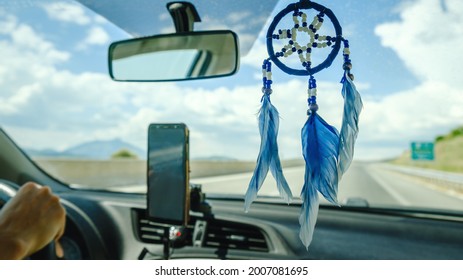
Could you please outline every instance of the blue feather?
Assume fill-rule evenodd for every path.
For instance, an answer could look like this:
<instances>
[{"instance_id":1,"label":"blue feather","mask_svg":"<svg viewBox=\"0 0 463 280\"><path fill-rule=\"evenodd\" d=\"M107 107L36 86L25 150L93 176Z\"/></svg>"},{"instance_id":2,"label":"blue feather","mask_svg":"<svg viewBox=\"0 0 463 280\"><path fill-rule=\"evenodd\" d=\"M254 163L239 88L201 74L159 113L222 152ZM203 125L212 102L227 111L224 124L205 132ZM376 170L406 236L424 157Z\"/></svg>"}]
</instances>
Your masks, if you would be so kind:
<instances>
[{"instance_id":1,"label":"blue feather","mask_svg":"<svg viewBox=\"0 0 463 280\"><path fill-rule=\"evenodd\" d=\"M339 142L339 135L336 129L325 122L316 112L312 112L302 129L302 150L306 165L304 185L301 194L303 205L299 220L301 226L300 237L306 248L310 243L312 237L318 211L318 197L317 190L330 202L337 205L338 172L337 171L337 153Z\"/></svg>"},{"instance_id":2,"label":"blue feather","mask_svg":"<svg viewBox=\"0 0 463 280\"><path fill-rule=\"evenodd\" d=\"M336 129L325 122L319 115L314 112L309 117L302 130L302 143L304 159L308 168L307 171L310 171L310 176L305 178L310 180L310 184L312 185L330 202L337 205L337 186L338 182L337 161L337 154L339 143L339 134Z\"/></svg>"},{"instance_id":3,"label":"blue feather","mask_svg":"<svg viewBox=\"0 0 463 280\"><path fill-rule=\"evenodd\" d=\"M261 187L266 177L270 168L270 170L277 183L277 187L282 198L288 203L292 200L292 194L288 184L283 174L281 164L278 153L277 139L279 123L279 114L275 107L271 104L269 95L265 93L262 99L262 106L259 112L258 118L259 120L259 130L261 138L261 144L256 166L245 196L245 211L248 211L252 202L257 198L257 193Z\"/></svg>"},{"instance_id":4,"label":"blue feather","mask_svg":"<svg viewBox=\"0 0 463 280\"><path fill-rule=\"evenodd\" d=\"M338 155L338 173L339 179L347 170L352 162L354 151L354 146L359 130L358 126L359 118L363 105L360 95L352 81L348 75L347 70L342 81L343 85L342 93L344 100L344 109L342 125L340 135L340 139Z\"/></svg>"},{"instance_id":5,"label":"blue feather","mask_svg":"<svg viewBox=\"0 0 463 280\"><path fill-rule=\"evenodd\" d=\"M312 186L307 184L310 182L309 175L311 173L306 166L305 178L305 182L303 188L301 192L301 198L303 203L301 209L299 220L300 226L300 231L299 236L305 247L308 248L312 240L315 224L317 219L319 203L318 193L316 189Z\"/></svg>"}]
</instances>

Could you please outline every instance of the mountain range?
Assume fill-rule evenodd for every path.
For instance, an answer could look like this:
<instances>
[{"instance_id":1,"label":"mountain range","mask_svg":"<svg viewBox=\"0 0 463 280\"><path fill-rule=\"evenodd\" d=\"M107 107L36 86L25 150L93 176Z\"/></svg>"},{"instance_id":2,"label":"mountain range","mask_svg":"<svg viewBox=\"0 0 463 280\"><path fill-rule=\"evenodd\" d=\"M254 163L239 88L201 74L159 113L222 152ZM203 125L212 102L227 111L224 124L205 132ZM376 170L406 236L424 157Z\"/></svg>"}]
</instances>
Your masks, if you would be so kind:
<instances>
[{"instance_id":1,"label":"mountain range","mask_svg":"<svg viewBox=\"0 0 463 280\"><path fill-rule=\"evenodd\" d=\"M122 149L128 150L136 155L140 159L146 159L146 151L140 148L129 143L123 141L119 139L115 139L111 140L102 140L86 142L69 148L65 150L61 151L50 149L39 150L31 149L25 149L27 154L33 157L43 157L74 158L97 159L103 160L111 158L112 154Z\"/></svg>"}]
</instances>

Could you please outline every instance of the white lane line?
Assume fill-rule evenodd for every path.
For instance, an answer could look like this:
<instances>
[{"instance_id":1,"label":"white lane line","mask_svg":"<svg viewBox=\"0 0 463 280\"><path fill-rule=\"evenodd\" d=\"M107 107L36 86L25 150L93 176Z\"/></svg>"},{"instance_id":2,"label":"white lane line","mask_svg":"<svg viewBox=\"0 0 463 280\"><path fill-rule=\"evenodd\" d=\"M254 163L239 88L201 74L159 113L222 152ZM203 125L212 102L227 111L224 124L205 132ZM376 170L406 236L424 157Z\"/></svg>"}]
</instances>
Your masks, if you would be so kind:
<instances>
[{"instance_id":1,"label":"white lane line","mask_svg":"<svg viewBox=\"0 0 463 280\"><path fill-rule=\"evenodd\" d=\"M368 172L368 173L378 184L382 186L384 190L401 204L401 205L406 206L411 206L411 203L406 199L398 192L388 183L383 179L376 172L372 170L374 168L368 167L367 166Z\"/></svg>"}]
</instances>

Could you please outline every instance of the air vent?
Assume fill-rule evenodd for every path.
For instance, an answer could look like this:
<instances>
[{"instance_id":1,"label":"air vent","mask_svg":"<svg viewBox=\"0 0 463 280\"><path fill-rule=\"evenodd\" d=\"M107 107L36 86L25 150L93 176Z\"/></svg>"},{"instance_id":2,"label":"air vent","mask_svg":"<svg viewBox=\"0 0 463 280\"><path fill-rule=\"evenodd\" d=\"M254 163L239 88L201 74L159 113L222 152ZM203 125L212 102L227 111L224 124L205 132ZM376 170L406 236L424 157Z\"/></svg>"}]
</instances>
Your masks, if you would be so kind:
<instances>
[{"instance_id":1,"label":"air vent","mask_svg":"<svg viewBox=\"0 0 463 280\"><path fill-rule=\"evenodd\" d=\"M152 222L145 218L146 214L144 210L140 209L133 209L132 213L132 217L134 229L139 240L145 243L162 244L162 240L164 233L164 227L161 225Z\"/></svg>"},{"instance_id":2,"label":"air vent","mask_svg":"<svg viewBox=\"0 0 463 280\"><path fill-rule=\"evenodd\" d=\"M206 247L212 247L226 249L237 249L254 251L265 252L269 251L268 245L264 236L260 229L256 227L245 224L214 220L208 223L204 245Z\"/></svg>"},{"instance_id":3,"label":"air vent","mask_svg":"<svg viewBox=\"0 0 463 280\"><path fill-rule=\"evenodd\" d=\"M162 239L164 232L164 228L151 222L146 219L139 218L139 223L137 228L138 230L138 235L141 241L145 243L151 243L162 244Z\"/></svg>"}]
</instances>

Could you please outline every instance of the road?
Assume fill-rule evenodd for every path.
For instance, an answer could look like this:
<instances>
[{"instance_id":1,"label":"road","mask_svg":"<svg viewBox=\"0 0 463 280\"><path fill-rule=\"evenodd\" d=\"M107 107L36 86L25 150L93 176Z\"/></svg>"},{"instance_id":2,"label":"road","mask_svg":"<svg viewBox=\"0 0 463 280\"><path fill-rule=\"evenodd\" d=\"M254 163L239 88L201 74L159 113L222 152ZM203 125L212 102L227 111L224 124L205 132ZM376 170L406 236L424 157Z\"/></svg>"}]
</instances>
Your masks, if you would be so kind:
<instances>
[{"instance_id":1,"label":"road","mask_svg":"<svg viewBox=\"0 0 463 280\"><path fill-rule=\"evenodd\" d=\"M437 208L450 209L463 211L463 198L459 196L438 189L429 183L418 179L412 176L402 174L396 171L389 169L386 164L354 162L342 179L339 185L338 201L342 203L349 198L364 198L372 206L395 206L414 207ZM252 175L250 172L241 174L195 179L192 183L202 183L205 193L227 193L241 195L245 193L250 179ZM304 167L285 168L284 173L293 193L293 197L299 197L303 183L304 173ZM276 185L270 172L258 195L262 195L279 196Z\"/></svg>"}]
</instances>

